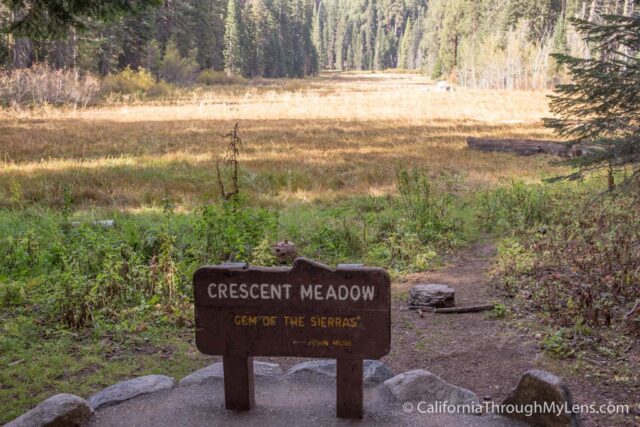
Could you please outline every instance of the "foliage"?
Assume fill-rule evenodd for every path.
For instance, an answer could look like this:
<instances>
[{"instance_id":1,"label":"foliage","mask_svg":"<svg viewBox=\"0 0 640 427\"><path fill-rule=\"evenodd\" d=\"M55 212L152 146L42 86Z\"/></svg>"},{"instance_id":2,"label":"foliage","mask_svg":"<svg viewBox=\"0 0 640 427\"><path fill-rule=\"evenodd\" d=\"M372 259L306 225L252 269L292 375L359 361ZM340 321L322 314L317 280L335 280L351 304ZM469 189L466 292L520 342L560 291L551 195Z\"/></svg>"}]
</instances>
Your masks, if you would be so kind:
<instances>
[{"instance_id":1,"label":"foliage","mask_svg":"<svg viewBox=\"0 0 640 427\"><path fill-rule=\"evenodd\" d=\"M76 70L53 70L47 66L40 65L27 69L21 69L5 72L0 71L0 104L6 106L25 106L49 104L54 105L70 105L80 107L85 107L93 101L99 89L99 81L90 74L82 75Z\"/></svg>"},{"instance_id":2,"label":"foliage","mask_svg":"<svg viewBox=\"0 0 640 427\"><path fill-rule=\"evenodd\" d=\"M166 47L165 54L160 62L158 72L160 77L169 83L186 84L193 82L195 78L198 66L195 58L196 54L194 50L186 57L182 57L177 47L175 39L170 39Z\"/></svg>"},{"instance_id":3,"label":"foliage","mask_svg":"<svg viewBox=\"0 0 640 427\"><path fill-rule=\"evenodd\" d=\"M638 165L640 161L640 105L637 100L640 95L640 14L630 16L608 15L596 23L583 20L572 20L573 24L591 47L591 55L585 59L564 54L553 55L557 62L568 69L572 79L572 83L558 86L551 102L551 110L558 117L546 120L546 125L556 130L559 136L571 138L573 142L589 142L597 145L599 149L585 156L574 159L571 163L581 168L568 178L580 178L587 171L607 167L610 172L610 189L613 189L613 171L629 165ZM625 184L640 183L640 172L636 171L632 176L625 180Z\"/></svg>"},{"instance_id":4,"label":"foliage","mask_svg":"<svg viewBox=\"0 0 640 427\"><path fill-rule=\"evenodd\" d=\"M427 268L438 262L439 256L465 237L451 211L452 199L434 191L425 173L417 171L399 171L399 195L391 197L364 198L325 208L310 207L302 211L278 211L249 206L240 196L221 203L205 205L193 213L176 214L167 199L163 214L148 216L118 214L112 227L88 217L73 218L71 191L64 191L60 211L0 211L0 300L3 306L24 305L28 312L38 313L43 322L54 327L61 325L73 330L112 327L141 312L159 321L186 322L191 315L187 308L191 301L191 277L198 265L234 261L272 265L275 261L269 247L276 241L286 239L296 242L303 254L331 264L363 261L399 272Z\"/></svg>"},{"instance_id":5,"label":"foliage","mask_svg":"<svg viewBox=\"0 0 640 427\"><path fill-rule=\"evenodd\" d=\"M142 10L146 7L161 4L160 0L68 0L64 2L59 2L43 0L1 0L11 10L20 11L20 17L7 29L17 34L43 38L63 33L72 27L83 28L88 19L112 19L120 15L132 13Z\"/></svg>"},{"instance_id":6,"label":"foliage","mask_svg":"<svg viewBox=\"0 0 640 427\"><path fill-rule=\"evenodd\" d=\"M534 230L522 230L516 239L504 242L500 249L496 273L500 284L508 293L522 301L523 308L533 312L550 324L560 327L620 328L630 334L637 333L637 316L626 315L640 295L640 211L633 199L616 199L604 198L596 205L589 197L571 204L570 212L552 209L553 215L548 217L544 231Z\"/></svg>"},{"instance_id":7,"label":"foliage","mask_svg":"<svg viewBox=\"0 0 640 427\"><path fill-rule=\"evenodd\" d=\"M245 83L245 79L240 76L229 76L223 72L209 69L201 71L197 78L197 82L204 85L208 86L219 85L232 85L241 84Z\"/></svg>"},{"instance_id":8,"label":"foliage","mask_svg":"<svg viewBox=\"0 0 640 427\"><path fill-rule=\"evenodd\" d=\"M150 90L156 83L155 78L149 72L142 68L135 71L128 67L116 74L111 74L107 76L102 80L101 91L106 94L114 93L127 94L142 94Z\"/></svg>"},{"instance_id":9,"label":"foliage","mask_svg":"<svg viewBox=\"0 0 640 427\"><path fill-rule=\"evenodd\" d=\"M496 231L500 233L511 233L531 230L535 227L543 226L553 219L549 216L556 215L552 205L557 204L554 192L549 186L539 185L527 185L521 182L513 182L510 186L500 187L495 190L482 193L479 197L479 210L478 215L483 228L487 231Z\"/></svg>"}]
</instances>

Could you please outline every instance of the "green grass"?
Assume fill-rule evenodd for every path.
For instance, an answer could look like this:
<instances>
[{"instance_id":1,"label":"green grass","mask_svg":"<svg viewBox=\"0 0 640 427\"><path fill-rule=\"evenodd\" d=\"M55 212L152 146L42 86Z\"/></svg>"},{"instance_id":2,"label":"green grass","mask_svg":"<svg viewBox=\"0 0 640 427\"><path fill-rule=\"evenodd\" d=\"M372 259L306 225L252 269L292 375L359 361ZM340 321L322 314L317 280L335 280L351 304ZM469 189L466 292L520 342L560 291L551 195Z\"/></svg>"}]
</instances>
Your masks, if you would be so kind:
<instances>
[{"instance_id":1,"label":"green grass","mask_svg":"<svg viewBox=\"0 0 640 427\"><path fill-rule=\"evenodd\" d=\"M247 201L207 204L196 210L174 212L172 200L165 200L164 209L128 213L103 209L75 211L71 193L64 190L57 208L0 209L0 316L2 323L0 330L0 422L8 421L47 396L59 392L70 392L86 397L106 386L122 379L149 373L162 373L179 377L203 365L205 358L197 354L193 342L193 314L191 277L199 265L234 260L267 265L275 263L268 245L285 239L295 242L301 254L329 264L362 262L387 268L395 276L439 265L443 255L473 239L472 226L462 224L470 208L465 199L434 190L426 174L416 171L399 171L399 191L393 196L359 196L328 203L301 203L282 208L266 208L253 205ZM104 227L95 221L115 219L115 227Z\"/></svg>"},{"instance_id":2,"label":"green grass","mask_svg":"<svg viewBox=\"0 0 640 427\"><path fill-rule=\"evenodd\" d=\"M152 326L142 332L126 331L110 334L97 334L91 331L73 332L62 329L43 338L40 326L33 319L20 316L8 319L3 316L4 329L0 341L2 348L0 352L0 403L0 424L9 421L53 394L66 392L78 395L86 398L101 389L124 379L150 374L160 374L172 376L178 379L194 370L206 365L212 359L199 354L192 343L193 331L189 328L177 328Z\"/></svg>"},{"instance_id":3,"label":"green grass","mask_svg":"<svg viewBox=\"0 0 640 427\"><path fill-rule=\"evenodd\" d=\"M198 353L193 342L192 274L199 265L232 260L268 265L275 263L268 246L284 238L297 243L300 254L333 265L340 263L362 263L387 268L394 277L439 266L444 256L484 236L509 237L501 246L502 260L510 260L512 271L523 272L536 255L522 246L542 228L556 229L598 187L593 184L525 185L518 183L473 194L446 191L446 183L431 181L424 172L413 170L399 170L397 191L394 195L352 197L329 202L296 203L283 207L261 207L250 201L208 204L192 211L174 211L172 200L165 199L163 209L126 212L102 208L76 211L70 193L64 191L56 207L0 208L0 385L0 422L7 422L45 398L61 391L86 397L119 380L155 372L179 378L212 360ZM512 280L509 288L514 295L522 287L521 277L514 274L501 280ZM94 221L114 218L116 226L107 229ZM548 341L550 348L558 343Z\"/></svg>"}]
</instances>

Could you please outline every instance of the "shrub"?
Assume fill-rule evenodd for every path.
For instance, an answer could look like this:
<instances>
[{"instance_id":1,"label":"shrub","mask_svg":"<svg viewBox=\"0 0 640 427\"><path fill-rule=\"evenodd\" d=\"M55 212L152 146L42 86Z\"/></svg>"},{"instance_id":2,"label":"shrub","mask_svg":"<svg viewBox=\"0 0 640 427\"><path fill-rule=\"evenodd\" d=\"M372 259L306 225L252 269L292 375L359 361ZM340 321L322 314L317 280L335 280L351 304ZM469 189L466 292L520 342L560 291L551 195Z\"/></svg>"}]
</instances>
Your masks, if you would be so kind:
<instances>
[{"instance_id":1,"label":"shrub","mask_svg":"<svg viewBox=\"0 0 640 427\"><path fill-rule=\"evenodd\" d=\"M278 222L278 214L265 209L243 207L238 201L231 200L222 204L222 208L213 205L204 207L201 211L201 215L196 230L202 246L202 257L207 260L226 261L252 261L254 249L259 247L268 236L274 240ZM261 257L265 248L260 248Z\"/></svg>"},{"instance_id":2,"label":"shrub","mask_svg":"<svg viewBox=\"0 0 640 427\"><path fill-rule=\"evenodd\" d=\"M560 215L556 223L548 227L544 233L534 232L521 237L522 244L509 243L499 258L497 273L500 283L509 291L520 297L527 309L546 316L547 321L559 327L571 327L582 325L592 328L602 327L627 326L630 334L639 332L633 326L639 316L628 315L634 303L640 298L640 208L635 200L601 198L596 206L591 200L577 204L570 213Z\"/></svg>"},{"instance_id":3,"label":"shrub","mask_svg":"<svg viewBox=\"0 0 640 427\"><path fill-rule=\"evenodd\" d=\"M51 105L70 105L78 107L84 107L94 100L99 88L99 81L92 74L81 74L76 70L56 70L44 65L36 65L28 69L18 69L4 72L0 72L0 105L18 107L50 104Z\"/></svg>"},{"instance_id":4,"label":"shrub","mask_svg":"<svg viewBox=\"0 0 640 427\"><path fill-rule=\"evenodd\" d=\"M105 77L102 82L101 89L102 93L107 94L113 93L124 94L141 94L145 93L154 87L156 83L153 75L141 68L135 71L128 67L116 74L111 74Z\"/></svg>"},{"instance_id":5,"label":"shrub","mask_svg":"<svg viewBox=\"0 0 640 427\"><path fill-rule=\"evenodd\" d=\"M548 186L540 185L528 185L519 182L515 182L508 186L499 188L493 191L482 194L480 200L480 209L479 216L482 226L488 231L509 232L527 230L535 226L550 222L549 216L555 212L550 208L553 198Z\"/></svg>"},{"instance_id":6,"label":"shrub","mask_svg":"<svg viewBox=\"0 0 640 427\"><path fill-rule=\"evenodd\" d=\"M202 71L197 78L197 82L203 85L211 86L216 85L227 85L242 84L246 82L246 81L243 77L234 75L229 77L224 71L217 71L208 69Z\"/></svg>"},{"instance_id":7,"label":"shrub","mask_svg":"<svg viewBox=\"0 0 640 427\"><path fill-rule=\"evenodd\" d=\"M177 48L175 41L176 40L170 39L166 47L164 56L160 62L159 69L159 74L161 78L170 83L185 85L193 82L195 78L198 67L198 65L193 54L186 58L183 58Z\"/></svg>"},{"instance_id":8,"label":"shrub","mask_svg":"<svg viewBox=\"0 0 640 427\"><path fill-rule=\"evenodd\" d=\"M175 87L164 81L160 80L150 88L147 90L146 95L156 98L169 97L173 95L175 91Z\"/></svg>"}]
</instances>

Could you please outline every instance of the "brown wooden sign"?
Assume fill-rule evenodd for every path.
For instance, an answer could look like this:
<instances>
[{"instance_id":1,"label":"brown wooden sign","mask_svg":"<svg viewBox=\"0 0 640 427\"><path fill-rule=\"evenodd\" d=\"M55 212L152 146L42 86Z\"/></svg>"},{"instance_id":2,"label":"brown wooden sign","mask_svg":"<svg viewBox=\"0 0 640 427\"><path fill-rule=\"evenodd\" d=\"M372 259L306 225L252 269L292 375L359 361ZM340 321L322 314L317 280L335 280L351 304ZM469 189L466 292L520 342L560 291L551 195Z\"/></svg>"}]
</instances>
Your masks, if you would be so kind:
<instances>
[{"instance_id":1,"label":"brown wooden sign","mask_svg":"<svg viewBox=\"0 0 640 427\"><path fill-rule=\"evenodd\" d=\"M298 258L292 268L266 268L235 264L201 267L194 275L196 334L196 345L203 354L224 356L226 408L248 410L253 404L253 383L252 356L284 356L334 358L338 359L337 371L338 395L338 417L359 418L362 414L362 358L378 359L390 351L390 282L388 274L382 269L357 266L340 266L336 270L304 258ZM354 395L353 389L359 389L359 397Z\"/></svg>"}]
</instances>

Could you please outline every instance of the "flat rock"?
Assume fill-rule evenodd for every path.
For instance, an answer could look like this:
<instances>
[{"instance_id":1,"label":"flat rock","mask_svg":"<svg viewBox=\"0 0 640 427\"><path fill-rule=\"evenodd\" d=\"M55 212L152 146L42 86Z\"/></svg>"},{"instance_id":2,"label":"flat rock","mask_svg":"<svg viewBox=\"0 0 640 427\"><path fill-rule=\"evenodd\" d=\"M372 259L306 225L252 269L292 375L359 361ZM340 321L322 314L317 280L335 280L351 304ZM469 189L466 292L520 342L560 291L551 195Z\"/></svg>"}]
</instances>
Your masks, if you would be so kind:
<instances>
[{"instance_id":1,"label":"flat rock","mask_svg":"<svg viewBox=\"0 0 640 427\"><path fill-rule=\"evenodd\" d=\"M331 359L324 359L322 360L313 360L297 364L287 370L287 375L291 376L303 374L315 374L330 377L336 377L336 361Z\"/></svg>"},{"instance_id":2,"label":"flat rock","mask_svg":"<svg viewBox=\"0 0 640 427\"><path fill-rule=\"evenodd\" d=\"M29 427L60 426L81 426L88 422L94 412L87 401L75 395L62 393L55 395L43 401L31 410L5 425L5 427Z\"/></svg>"},{"instance_id":3,"label":"flat rock","mask_svg":"<svg viewBox=\"0 0 640 427\"><path fill-rule=\"evenodd\" d=\"M116 405L122 402L143 394L153 393L158 391L170 389L175 386L175 380L171 377L160 375L149 375L123 381L106 388L90 397L89 402L94 411L104 407Z\"/></svg>"},{"instance_id":4,"label":"flat rock","mask_svg":"<svg viewBox=\"0 0 640 427\"><path fill-rule=\"evenodd\" d=\"M552 404L562 408L572 408L573 400L569 389L559 377L546 371L536 370L530 370L525 373L518 384L509 394L502 403L503 406L512 405L516 408L537 403L541 406ZM582 425L579 415L571 412L562 414L558 417L557 413L534 413L529 416L513 411L503 411L504 415L529 422L534 425L549 427L573 427Z\"/></svg>"},{"instance_id":5,"label":"flat rock","mask_svg":"<svg viewBox=\"0 0 640 427\"><path fill-rule=\"evenodd\" d=\"M336 378L336 361L332 359L325 360L314 360L298 364L294 366L287 371L287 375L292 376L304 374L312 374ZM363 381L365 386L373 385L381 383L393 376L393 372L383 363L377 360L364 360L363 365Z\"/></svg>"},{"instance_id":6,"label":"flat rock","mask_svg":"<svg viewBox=\"0 0 640 427\"><path fill-rule=\"evenodd\" d=\"M428 308L435 307L453 307L455 304L455 290L446 285L440 284L417 284L410 290L409 301L408 301L410 309Z\"/></svg>"},{"instance_id":7,"label":"flat rock","mask_svg":"<svg viewBox=\"0 0 640 427\"><path fill-rule=\"evenodd\" d=\"M451 405L479 405L479 399L476 394L468 390L448 383L432 373L421 369L401 373L392 378L385 381L384 384L395 398L401 402L418 401L428 404L439 402Z\"/></svg>"},{"instance_id":8,"label":"flat rock","mask_svg":"<svg viewBox=\"0 0 640 427\"><path fill-rule=\"evenodd\" d=\"M196 371L180 380L178 386L184 386L204 383L213 380L224 379L224 374L222 362L218 362ZM283 371L279 364L258 361L254 361L253 365L255 376L265 376L265 377L281 375Z\"/></svg>"}]
</instances>

